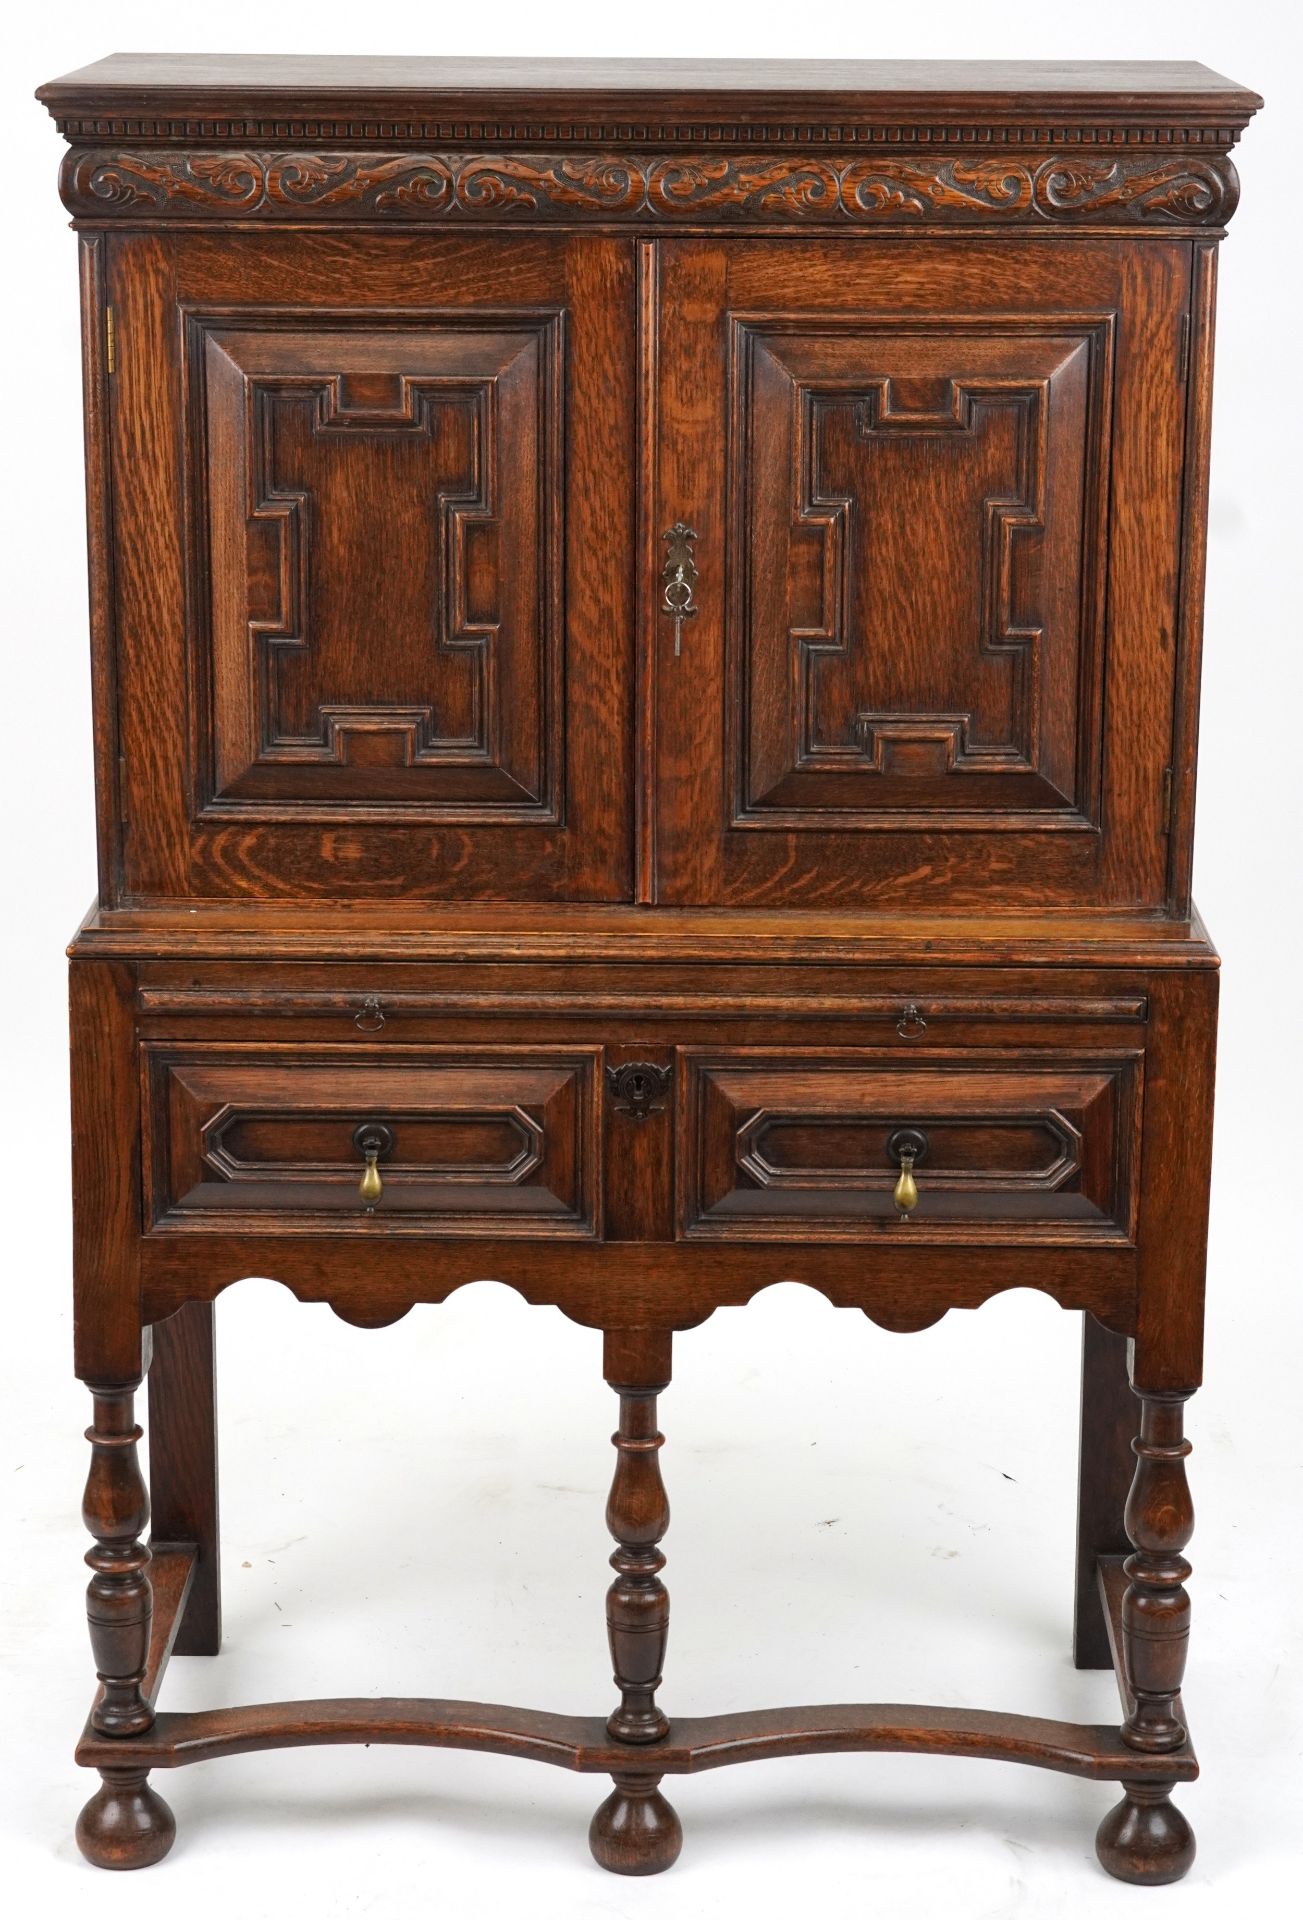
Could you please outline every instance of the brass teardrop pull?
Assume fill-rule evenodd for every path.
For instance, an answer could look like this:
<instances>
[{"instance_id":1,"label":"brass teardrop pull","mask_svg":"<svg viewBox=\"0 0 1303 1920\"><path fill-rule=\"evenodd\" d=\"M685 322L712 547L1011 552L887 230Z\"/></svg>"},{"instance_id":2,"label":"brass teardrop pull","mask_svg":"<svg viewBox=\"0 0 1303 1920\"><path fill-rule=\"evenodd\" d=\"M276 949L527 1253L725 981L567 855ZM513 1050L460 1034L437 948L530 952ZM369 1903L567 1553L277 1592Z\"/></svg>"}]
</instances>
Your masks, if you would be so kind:
<instances>
[{"instance_id":1,"label":"brass teardrop pull","mask_svg":"<svg viewBox=\"0 0 1303 1920\"><path fill-rule=\"evenodd\" d=\"M915 1155L907 1150L901 1156L899 1177L893 1191L893 1203L902 1216L908 1217L918 1205L919 1194L913 1171ZM365 1180L362 1187L365 1192Z\"/></svg>"},{"instance_id":2,"label":"brass teardrop pull","mask_svg":"<svg viewBox=\"0 0 1303 1920\"><path fill-rule=\"evenodd\" d=\"M384 1184L378 1165L379 1158L393 1149L394 1137L391 1129L378 1123L365 1123L356 1128L353 1135L353 1145L364 1157L365 1167L359 1182L358 1193L368 1213L373 1212L383 1196Z\"/></svg>"},{"instance_id":3,"label":"brass teardrop pull","mask_svg":"<svg viewBox=\"0 0 1303 1920\"><path fill-rule=\"evenodd\" d=\"M383 1194L383 1181L377 1165L378 1153L374 1147L366 1152L366 1167L359 1184L359 1195L366 1204L369 1210L373 1210Z\"/></svg>"},{"instance_id":4,"label":"brass teardrop pull","mask_svg":"<svg viewBox=\"0 0 1303 1920\"><path fill-rule=\"evenodd\" d=\"M902 1221L908 1219L919 1205L920 1195L914 1172L915 1165L925 1157L928 1149L927 1136L916 1128L899 1128L894 1130L887 1140L887 1154L899 1166L899 1175L892 1194L893 1202Z\"/></svg>"}]
</instances>

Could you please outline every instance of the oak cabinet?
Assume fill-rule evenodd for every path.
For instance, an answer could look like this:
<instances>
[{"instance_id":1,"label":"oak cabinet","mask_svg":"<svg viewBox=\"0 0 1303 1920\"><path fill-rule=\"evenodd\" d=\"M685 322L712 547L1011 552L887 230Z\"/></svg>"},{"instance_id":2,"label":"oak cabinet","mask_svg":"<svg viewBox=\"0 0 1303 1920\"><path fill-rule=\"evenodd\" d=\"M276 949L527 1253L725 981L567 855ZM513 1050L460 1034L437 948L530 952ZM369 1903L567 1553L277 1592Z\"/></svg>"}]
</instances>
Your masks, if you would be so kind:
<instances>
[{"instance_id":1,"label":"oak cabinet","mask_svg":"<svg viewBox=\"0 0 1303 1920\"><path fill-rule=\"evenodd\" d=\"M1216 261L1239 192L1229 151L1260 101L1198 65L418 61L118 55L40 90L69 145L61 183L81 252L100 891L72 952L75 1365L93 1394L89 1621L100 1686L77 1757L104 1777L77 1830L97 1865L144 1866L167 1852L174 1824L150 1771L262 1746L398 1741L517 1754L615 1778L589 1834L601 1865L636 1874L672 1865L682 1838L662 1777L781 1753L924 1750L1019 1760L1123 1786L1096 1845L1111 1874L1152 1885L1187 1871L1194 1841L1171 1792L1198 1772L1181 1702L1190 1522L1181 1407L1200 1381L1218 960L1190 897ZM793 1279L902 1334L1026 1285L1084 1316L1075 1660L1117 1671L1119 1726L942 1707L787 1707L671 1721L658 1699L668 1619L657 1409L676 1333ZM323 1700L156 1715L167 1658L219 1648L213 1300L254 1273L371 1328L488 1278L603 1334L604 1373L619 1397L607 1624L618 1702L608 1719L437 1699ZM132 1398L148 1374L152 1539Z\"/></svg>"}]
</instances>

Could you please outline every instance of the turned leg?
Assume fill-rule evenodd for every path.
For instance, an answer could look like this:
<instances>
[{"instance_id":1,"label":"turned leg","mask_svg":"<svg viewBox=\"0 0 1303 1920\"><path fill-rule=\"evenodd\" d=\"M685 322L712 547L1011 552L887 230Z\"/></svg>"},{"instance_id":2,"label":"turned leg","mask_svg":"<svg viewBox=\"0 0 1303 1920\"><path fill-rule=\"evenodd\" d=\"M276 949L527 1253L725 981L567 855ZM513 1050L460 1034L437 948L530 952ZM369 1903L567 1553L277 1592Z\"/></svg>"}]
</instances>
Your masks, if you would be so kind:
<instances>
[{"instance_id":1,"label":"turned leg","mask_svg":"<svg viewBox=\"0 0 1303 1920\"><path fill-rule=\"evenodd\" d=\"M613 1440L618 1456L606 1512L607 1526L618 1544L610 1560L616 1576L607 1594L607 1621L614 1680L622 1698L607 1722L611 1739L641 1748L666 1738L670 1723L656 1703L667 1639L669 1599L659 1575L666 1562L658 1546L668 1526L669 1510L658 1460L663 1437L657 1430L657 1396L670 1382L670 1334L642 1332L605 1335L605 1375L619 1397L619 1426ZM667 1869L679 1855L683 1836L677 1814L659 1790L659 1775L614 1773L614 1790L594 1815L589 1836L594 1858L609 1870L626 1874L649 1874Z\"/></svg>"},{"instance_id":2,"label":"turned leg","mask_svg":"<svg viewBox=\"0 0 1303 1920\"><path fill-rule=\"evenodd\" d=\"M138 1538L149 1518L149 1503L136 1452L141 1430L134 1422L134 1382L110 1389L93 1389L94 1419L86 1434L93 1451L83 1506L83 1520L95 1543L85 1557L92 1574L87 1593L88 1624L101 1690L89 1718L99 1733L124 1739L123 1767L101 1768L102 1787L83 1810L77 1825L78 1846L93 1864L114 1869L150 1865L167 1853L176 1830L170 1810L147 1784L146 1770L132 1764L127 1739L153 1725L153 1707L143 1694L152 1612L152 1595L146 1571L151 1554Z\"/></svg>"},{"instance_id":3,"label":"turned leg","mask_svg":"<svg viewBox=\"0 0 1303 1920\"><path fill-rule=\"evenodd\" d=\"M183 1654L217 1654L221 1639L218 1515L218 1491L213 1302L191 1302L154 1327L148 1381L149 1482L153 1543L192 1542L199 1551L191 1590L172 1651Z\"/></svg>"},{"instance_id":4,"label":"turned leg","mask_svg":"<svg viewBox=\"0 0 1303 1920\"><path fill-rule=\"evenodd\" d=\"M659 1576L666 1562L658 1544L668 1526L669 1512L657 1455L664 1438L657 1430L657 1392L620 1387L619 1431L612 1437L618 1456L606 1514L608 1528L618 1543L610 1563L617 1576L608 1590L606 1613L614 1679L622 1698L607 1720L612 1738L647 1745L666 1736L669 1722L654 1697L661 1680L668 1628L669 1596Z\"/></svg>"},{"instance_id":5,"label":"turned leg","mask_svg":"<svg viewBox=\"0 0 1303 1920\"><path fill-rule=\"evenodd\" d=\"M1073 1650L1077 1668L1111 1670L1113 1662L1096 1569L1098 1555L1125 1554L1129 1547L1123 1516L1135 1464L1132 1443L1135 1426L1135 1401L1128 1378L1127 1339L1102 1326L1090 1313L1083 1313L1077 1560Z\"/></svg>"},{"instance_id":6,"label":"turned leg","mask_svg":"<svg viewBox=\"0 0 1303 1920\"><path fill-rule=\"evenodd\" d=\"M1193 1531L1193 1513L1184 1466L1191 1447L1183 1434L1184 1393L1141 1393L1141 1431L1133 1444L1137 1463L1125 1511L1126 1531L1135 1550L1124 1564L1130 1582L1121 1607L1125 1669L1134 1703L1120 1730L1125 1743L1147 1754L1174 1753L1186 1745L1187 1735L1180 1702L1189 1631L1189 1600L1184 1584L1191 1570L1182 1553ZM1171 1784L1149 1778L1142 1782L1124 1782L1124 1799L1103 1819L1095 1845L1100 1862L1113 1876L1138 1884L1163 1884L1182 1878L1194 1860L1195 1842L1189 1823L1170 1800Z\"/></svg>"}]
</instances>

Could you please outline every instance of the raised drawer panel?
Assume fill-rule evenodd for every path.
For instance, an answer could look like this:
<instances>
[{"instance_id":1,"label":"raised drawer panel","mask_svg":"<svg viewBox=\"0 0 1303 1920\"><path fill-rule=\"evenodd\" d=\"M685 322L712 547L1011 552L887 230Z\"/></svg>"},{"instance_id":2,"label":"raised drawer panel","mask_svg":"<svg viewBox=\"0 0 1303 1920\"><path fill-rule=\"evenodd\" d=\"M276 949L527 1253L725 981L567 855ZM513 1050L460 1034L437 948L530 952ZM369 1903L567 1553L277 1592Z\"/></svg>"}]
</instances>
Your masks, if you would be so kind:
<instances>
[{"instance_id":1,"label":"raised drawer panel","mask_svg":"<svg viewBox=\"0 0 1303 1920\"><path fill-rule=\"evenodd\" d=\"M514 1050L511 1057L423 1054L369 1062L326 1052L277 1061L254 1049L146 1046L144 1056L147 1118L145 1185L154 1227L193 1226L254 1215L259 1225L319 1227L324 1215L337 1227L389 1227L503 1235L596 1235L600 1229L600 1146L595 1101L595 1051ZM384 1193L370 1214L359 1189L366 1162L354 1135L366 1127L384 1128L389 1140L378 1162Z\"/></svg>"},{"instance_id":2,"label":"raised drawer panel","mask_svg":"<svg viewBox=\"0 0 1303 1920\"><path fill-rule=\"evenodd\" d=\"M931 1062L926 1066L870 1054L793 1054L746 1050L722 1052L685 1051L678 1165L680 1233L686 1238L839 1240L879 1234L978 1238L1129 1239L1133 1231L1135 1159L1141 1088L1140 1054L1048 1056L1007 1064L985 1058ZM899 1169L888 1144L903 1127L924 1135L927 1146L915 1169L921 1202L909 1220L901 1220L891 1197Z\"/></svg>"}]
</instances>

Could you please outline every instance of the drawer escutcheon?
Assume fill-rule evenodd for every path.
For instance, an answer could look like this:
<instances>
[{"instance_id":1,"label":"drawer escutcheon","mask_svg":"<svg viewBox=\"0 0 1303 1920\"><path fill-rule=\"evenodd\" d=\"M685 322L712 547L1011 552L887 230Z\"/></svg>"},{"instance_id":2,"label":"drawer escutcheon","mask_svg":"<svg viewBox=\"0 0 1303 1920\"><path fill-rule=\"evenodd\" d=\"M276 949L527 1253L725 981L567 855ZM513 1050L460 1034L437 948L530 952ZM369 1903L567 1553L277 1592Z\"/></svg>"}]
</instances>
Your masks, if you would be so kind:
<instances>
[{"instance_id":1,"label":"drawer escutcheon","mask_svg":"<svg viewBox=\"0 0 1303 1920\"><path fill-rule=\"evenodd\" d=\"M607 1082L612 1095L614 1110L640 1121L664 1110L660 1097L669 1087L672 1068L648 1062L629 1062L622 1066L607 1066Z\"/></svg>"}]
</instances>

